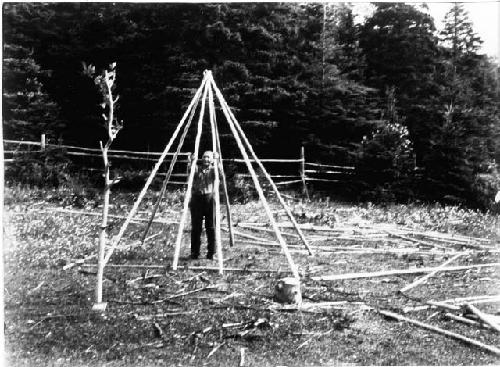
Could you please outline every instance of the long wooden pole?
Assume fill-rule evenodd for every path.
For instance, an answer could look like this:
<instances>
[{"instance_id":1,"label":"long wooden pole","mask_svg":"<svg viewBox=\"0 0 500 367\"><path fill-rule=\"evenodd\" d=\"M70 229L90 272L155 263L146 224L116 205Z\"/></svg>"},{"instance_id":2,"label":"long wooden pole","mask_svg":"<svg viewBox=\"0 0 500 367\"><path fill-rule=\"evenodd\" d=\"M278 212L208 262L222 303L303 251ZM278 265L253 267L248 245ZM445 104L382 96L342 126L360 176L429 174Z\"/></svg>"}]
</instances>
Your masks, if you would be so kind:
<instances>
[{"instance_id":1,"label":"long wooden pole","mask_svg":"<svg viewBox=\"0 0 500 367\"><path fill-rule=\"evenodd\" d=\"M199 148L201 138L203 117L205 110L205 103L207 95L209 83L208 82L209 72L205 71L204 76L204 81L206 81L203 85L204 89L203 93L201 109L200 111L197 129L197 134L195 140L194 158L191 163L190 171L183 207L182 215L180 221L175 245L172 269L177 270L183 233L183 231L187 217L189 203L191 198L193 183Z\"/></svg>"},{"instance_id":2,"label":"long wooden pole","mask_svg":"<svg viewBox=\"0 0 500 367\"><path fill-rule=\"evenodd\" d=\"M41 151L45 151L46 149L46 134L41 134L41 141L40 143Z\"/></svg>"},{"instance_id":3,"label":"long wooden pole","mask_svg":"<svg viewBox=\"0 0 500 367\"><path fill-rule=\"evenodd\" d=\"M231 115L223 101L224 101L220 92L217 88L213 79L213 77L210 81L216 93L225 116L235 139L248 168L261 201L279 242L290 266L292 273L296 279L300 279L298 271L279 229L271 211L252 165L235 126L231 118Z\"/></svg>"},{"instance_id":4,"label":"long wooden pole","mask_svg":"<svg viewBox=\"0 0 500 367\"><path fill-rule=\"evenodd\" d=\"M465 307L477 316L477 317L488 325L495 330L495 331L500 332L500 325L489 315L483 312L471 304L466 304Z\"/></svg>"},{"instance_id":5,"label":"long wooden pole","mask_svg":"<svg viewBox=\"0 0 500 367\"><path fill-rule=\"evenodd\" d=\"M416 320L411 319L395 313L382 310L377 311L383 315L401 321L407 322L421 327L462 341L479 347L500 356L500 349L483 343L479 341L466 337L462 335L445 330Z\"/></svg>"},{"instance_id":6,"label":"long wooden pole","mask_svg":"<svg viewBox=\"0 0 500 367\"><path fill-rule=\"evenodd\" d=\"M166 188L172 174L174 165L176 164L178 156L183 145L186 136L190 126L198 104L200 98L198 98L193 107L190 114L188 121L185 126L177 148L175 153L172 159L167 173L162 186L161 190L150 217L145 230L141 238L141 246L144 242L145 238L146 238L155 216L157 211L158 210L164 195L166 191Z\"/></svg>"},{"instance_id":7,"label":"long wooden pole","mask_svg":"<svg viewBox=\"0 0 500 367\"><path fill-rule=\"evenodd\" d=\"M405 292L415 287L420 284L421 284L431 277L438 273L442 268L444 268L458 258L464 255L464 253L460 253L456 255L449 259L438 267L433 271L420 278L419 278L410 284L401 289L400 292Z\"/></svg>"},{"instance_id":8,"label":"long wooden pole","mask_svg":"<svg viewBox=\"0 0 500 367\"><path fill-rule=\"evenodd\" d=\"M212 78L212 84L221 104L228 113L228 117L235 126L237 130L241 136L253 158L260 168L264 174L264 175L270 184L278 199L278 200L284 209L287 215L298 234L301 240L308 251L310 255L312 255L312 251L304 235L298 225L295 219L288 206L285 202L280 193L277 187L265 168L264 166L255 153L243 130L230 110L228 105L219 89L217 87Z\"/></svg>"},{"instance_id":9,"label":"long wooden pole","mask_svg":"<svg viewBox=\"0 0 500 367\"><path fill-rule=\"evenodd\" d=\"M225 200L227 220L229 235L230 247L233 247L235 242L234 237L232 226L232 218L230 205L230 201L228 191L227 182L223 165L222 153L221 148L219 133L218 132L217 121L215 121L216 136L217 144L217 149L219 156L219 161L222 180L221 180L223 188Z\"/></svg>"},{"instance_id":10,"label":"long wooden pole","mask_svg":"<svg viewBox=\"0 0 500 367\"><path fill-rule=\"evenodd\" d=\"M135 215L143 198L145 195L152 181L164 160L172 145L186 119L195 102L205 87L206 82L206 78L204 78L200 87L197 91L171 138L150 174L144 186L125 221L122 225L119 232L114 239L113 243L106 256L105 255L104 263L108 262L112 254L122 237L128 225Z\"/></svg>"},{"instance_id":11,"label":"long wooden pole","mask_svg":"<svg viewBox=\"0 0 500 367\"><path fill-rule=\"evenodd\" d=\"M213 96L213 91L211 86L209 83L208 87L209 109L209 118L211 127L212 149L214 156L214 189L215 211L215 238L219 269L219 273L223 275L223 260L221 240L221 231L220 208L220 194L219 190L220 186L219 171L219 160L216 137L217 132L215 125L215 110Z\"/></svg>"},{"instance_id":12,"label":"long wooden pole","mask_svg":"<svg viewBox=\"0 0 500 367\"><path fill-rule=\"evenodd\" d=\"M303 194L307 196L306 197L309 201L309 195L307 187L306 179L305 174L305 151L304 146L301 146L301 156L300 161L301 159L300 166L300 173L303 186Z\"/></svg>"},{"instance_id":13,"label":"long wooden pole","mask_svg":"<svg viewBox=\"0 0 500 367\"><path fill-rule=\"evenodd\" d=\"M436 268L425 268L407 269L391 270L375 272L349 273L344 274L332 275L313 277L310 279L317 281L326 281L368 278L396 275L412 274L425 273L434 271ZM464 266L446 267L440 268L440 271L457 271L470 269L474 268L489 267L500 267L500 262L492 263L470 265Z\"/></svg>"}]
</instances>

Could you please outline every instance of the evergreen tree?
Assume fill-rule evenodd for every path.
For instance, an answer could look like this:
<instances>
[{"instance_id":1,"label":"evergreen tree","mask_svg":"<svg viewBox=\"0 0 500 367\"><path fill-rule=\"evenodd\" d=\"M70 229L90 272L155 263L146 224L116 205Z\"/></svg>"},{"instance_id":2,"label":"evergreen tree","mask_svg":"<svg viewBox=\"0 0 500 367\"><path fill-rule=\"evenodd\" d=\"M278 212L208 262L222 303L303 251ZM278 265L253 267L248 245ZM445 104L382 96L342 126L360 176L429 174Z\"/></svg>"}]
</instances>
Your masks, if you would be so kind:
<instances>
[{"instance_id":1,"label":"evergreen tree","mask_svg":"<svg viewBox=\"0 0 500 367\"><path fill-rule=\"evenodd\" d=\"M17 8L12 4L6 4L3 9L5 22L3 53L3 89L2 93L3 99L2 103L4 136L9 139L32 140L38 141L42 133L48 134L48 136L59 137L64 125L59 115L60 111L59 107L47 93L44 87L44 82L50 75L49 70L43 70L34 57L34 51L28 47L35 45L30 40L29 36L22 32L11 22L14 17L26 17L26 8L23 3Z\"/></svg>"},{"instance_id":2,"label":"evergreen tree","mask_svg":"<svg viewBox=\"0 0 500 367\"><path fill-rule=\"evenodd\" d=\"M362 137L370 132L375 126L379 111L371 102L373 96L373 89L367 88L356 81L363 73L362 59L357 39L358 30L353 21L353 16L351 8L345 5L324 4L315 9L318 15L313 17L315 22L321 19L321 24L313 26L316 32L312 39L318 39L313 45L315 50L311 59L311 71L306 109L304 113L308 121L308 125L302 135L308 138L302 141L307 145L308 155L324 161L328 160L347 165L354 164L357 149Z\"/></svg>"},{"instance_id":3,"label":"evergreen tree","mask_svg":"<svg viewBox=\"0 0 500 367\"><path fill-rule=\"evenodd\" d=\"M496 66L483 55L477 54L481 41L474 32L467 14L460 4L455 4L445 17L445 26L441 34L443 43L442 64L437 77L442 90L441 100L446 109L441 108L442 117L438 119L430 140L432 147L425 163L428 183L436 197L446 197L473 205L487 206L488 199L500 185L495 163L495 153L498 149L500 128L498 90L495 72Z\"/></svg>"},{"instance_id":4,"label":"evergreen tree","mask_svg":"<svg viewBox=\"0 0 500 367\"><path fill-rule=\"evenodd\" d=\"M375 12L364 24L360 37L360 44L366 60L366 81L369 85L379 89L381 97L387 87L394 86L399 101L402 107L410 106L418 99L427 99L429 94L434 92L434 87L432 79L436 63L437 49L437 40L433 33L435 29L433 20L429 15L403 3L377 3Z\"/></svg>"},{"instance_id":5,"label":"evergreen tree","mask_svg":"<svg viewBox=\"0 0 500 367\"><path fill-rule=\"evenodd\" d=\"M474 31L472 24L468 16L468 12L464 8L463 4L459 3L454 3L451 9L446 14L444 20L444 29L440 32L441 39L451 51L454 58L457 58L465 54L476 54L479 50L483 42Z\"/></svg>"},{"instance_id":6,"label":"evergreen tree","mask_svg":"<svg viewBox=\"0 0 500 367\"><path fill-rule=\"evenodd\" d=\"M417 10L414 6L402 3L377 3L375 11L363 26L360 36L360 43L366 62L365 83L378 89L381 103L383 103L383 94L387 88L395 87L395 96L398 101L398 114L403 118L409 130L411 139L414 145L417 162L419 166L430 151L429 141L433 127L439 117L438 109L441 105L439 97L441 91L440 86L435 79L436 70L439 65L439 52L433 19L427 13Z\"/></svg>"}]
</instances>

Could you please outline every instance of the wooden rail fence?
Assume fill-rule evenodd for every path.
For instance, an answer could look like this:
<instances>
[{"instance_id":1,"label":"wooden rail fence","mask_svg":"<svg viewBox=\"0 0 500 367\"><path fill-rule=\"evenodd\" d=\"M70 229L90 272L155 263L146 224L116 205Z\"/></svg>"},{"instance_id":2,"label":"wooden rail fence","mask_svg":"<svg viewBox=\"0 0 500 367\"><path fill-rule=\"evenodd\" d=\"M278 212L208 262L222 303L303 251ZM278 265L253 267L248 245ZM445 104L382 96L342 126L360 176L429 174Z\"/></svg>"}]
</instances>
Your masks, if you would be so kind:
<instances>
[{"instance_id":1,"label":"wooden rail fence","mask_svg":"<svg viewBox=\"0 0 500 367\"><path fill-rule=\"evenodd\" d=\"M271 176L275 181L275 185L289 185L302 183L303 191L307 193L307 182L346 182L349 176L353 174L355 170L352 166L343 166L306 161L304 147L301 147L300 159L261 159L260 161L264 163L278 163L298 165L298 174L272 174ZM34 154L42 152L50 148L54 148L65 149L65 155L77 157L87 157L102 158L101 150L98 148L83 147L71 145L57 144L47 144L46 135L42 133L40 141L24 141L4 139L4 163L9 163L14 162L16 158L16 154ZM162 152L118 150L109 150L108 155L109 159L132 161L157 161ZM176 161L184 164L188 162L187 156L191 153L178 153L182 158ZM244 159L234 158L224 158L224 162L244 163ZM175 173L171 175L180 178L188 177L186 173ZM87 171L101 172L102 168L93 168L87 167ZM237 173L237 176L246 178L251 176L245 173ZM184 185L186 182L174 181L170 183ZM166 156L173 156L175 153L170 153ZM30 149L35 146L38 149Z\"/></svg>"}]
</instances>

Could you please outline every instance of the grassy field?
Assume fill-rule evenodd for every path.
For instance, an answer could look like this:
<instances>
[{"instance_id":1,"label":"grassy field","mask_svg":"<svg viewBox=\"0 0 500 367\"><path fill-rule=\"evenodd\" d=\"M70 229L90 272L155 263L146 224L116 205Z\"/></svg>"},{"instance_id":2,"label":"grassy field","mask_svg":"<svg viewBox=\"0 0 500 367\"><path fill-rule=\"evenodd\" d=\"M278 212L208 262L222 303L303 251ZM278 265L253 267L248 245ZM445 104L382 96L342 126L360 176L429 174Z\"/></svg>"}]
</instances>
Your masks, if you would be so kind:
<instances>
[{"instance_id":1,"label":"grassy field","mask_svg":"<svg viewBox=\"0 0 500 367\"><path fill-rule=\"evenodd\" d=\"M60 211L60 209L100 213L99 194L89 191L76 195L70 190L30 190L16 187L6 189L4 215L5 313L7 360L12 366L148 366L161 365L184 366L239 366L244 352L244 366L373 365L483 365L499 363L499 357L485 350L410 324L385 318L376 311L381 309L403 314L404 308L422 306L426 301L499 294L499 267L486 267L439 273L404 295L397 291L423 274L398 275L335 281L320 281L312 278L324 275L439 266L458 251L469 251L450 265L467 265L497 262L499 254L486 248L499 250L499 216L453 207L418 205L351 205L316 199L306 203L290 197L289 202L300 223L339 229L335 232L305 231L317 253L309 257L295 237L286 236L302 276L302 291L305 304L339 302L329 307L288 311L272 300L276 280L289 274L286 259L278 247L265 241L273 238L266 231L243 229L242 222L266 222L260 203L234 204L233 209L237 231L263 239L258 241L236 236L236 246L229 247L227 235L223 232L225 266L243 269L221 275L209 270L189 270L186 266L217 266L217 261L187 259L189 252L189 224L185 234L179 271L170 269L177 225L153 225L150 234L159 234L143 246L127 246L114 253L109 264L129 267L108 266L105 273L104 298L108 303L106 314L91 313L96 276L95 258L99 217ZM447 318L441 309L429 308L409 312L404 315L494 346L500 346L500 335L491 329L467 325ZM396 229L419 233L430 231L488 239L459 244L425 241L415 236L412 240L393 236ZM182 198L179 192L170 192L160 218L178 220ZM133 203L134 195L114 192L112 214L125 215ZM131 226L122 243L126 246L141 236L144 223ZM483 312L499 314L499 302L476 304ZM138 216L146 219L154 198L148 197ZM87 263L64 270L64 266L87 256ZM113 219L109 230L116 234L122 219ZM277 204L272 203L280 222L286 221ZM130 267L150 264L164 267Z\"/></svg>"}]
</instances>

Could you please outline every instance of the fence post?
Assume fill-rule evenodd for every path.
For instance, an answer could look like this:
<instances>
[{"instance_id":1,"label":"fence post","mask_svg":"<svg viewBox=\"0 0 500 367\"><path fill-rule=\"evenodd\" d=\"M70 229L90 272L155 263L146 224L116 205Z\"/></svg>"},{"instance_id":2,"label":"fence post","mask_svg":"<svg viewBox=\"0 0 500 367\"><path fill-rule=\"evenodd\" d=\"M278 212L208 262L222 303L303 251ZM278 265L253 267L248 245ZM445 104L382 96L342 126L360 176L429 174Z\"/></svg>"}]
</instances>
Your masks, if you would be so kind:
<instances>
[{"instance_id":1,"label":"fence post","mask_svg":"<svg viewBox=\"0 0 500 367\"><path fill-rule=\"evenodd\" d=\"M41 151L45 151L46 149L46 134L41 134Z\"/></svg>"},{"instance_id":2,"label":"fence post","mask_svg":"<svg viewBox=\"0 0 500 367\"><path fill-rule=\"evenodd\" d=\"M304 146L301 146L301 155L300 160L301 158L300 167L300 175L302 180L303 186L302 194L305 195L309 201L309 196L306 182L305 167L305 151Z\"/></svg>"}]
</instances>

